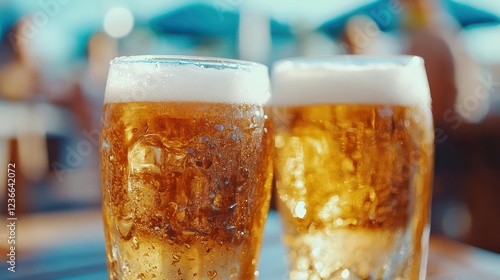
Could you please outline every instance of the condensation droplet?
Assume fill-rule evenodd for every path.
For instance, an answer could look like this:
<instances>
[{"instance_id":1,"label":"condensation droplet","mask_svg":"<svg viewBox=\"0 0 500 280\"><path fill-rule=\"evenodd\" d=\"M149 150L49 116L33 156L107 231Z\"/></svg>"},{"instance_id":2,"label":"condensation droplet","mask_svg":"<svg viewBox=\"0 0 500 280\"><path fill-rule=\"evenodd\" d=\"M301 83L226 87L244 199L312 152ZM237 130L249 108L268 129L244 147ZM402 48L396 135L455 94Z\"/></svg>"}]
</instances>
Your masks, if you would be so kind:
<instances>
[{"instance_id":1,"label":"condensation droplet","mask_svg":"<svg viewBox=\"0 0 500 280\"><path fill-rule=\"evenodd\" d=\"M176 217L179 222L183 222L184 221L186 216L186 212L184 211L180 211L176 213Z\"/></svg>"},{"instance_id":2,"label":"condensation droplet","mask_svg":"<svg viewBox=\"0 0 500 280\"><path fill-rule=\"evenodd\" d=\"M232 267L234 268L231 268L230 272L230 276L229 274L230 278L232 278L237 277L238 271L236 267Z\"/></svg>"},{"instance_id":3,"label":"condensation droplet","mask_svg":"<svg viewBox=\"0 0 500 280\"><path fill-rule=\"evenodd\" d=\"M123 274L127 274L130 275L131 273L130 265L128 260L124 260L126 261L123 261L123 263L121 267L121 270Z\"/></svg>"},{"instance_id":4,"label":"condensation droplet","mask_svg":"<svg viewBox=\"0 0 500 280\"><path fill-rule=\"evenodd\" d=\"M342 167L341 167L343 172L346 173L353 173L355 171L355 167L353 161L349 159L344 159L342 162Z\"/></svg>"},{"instance_id":5,"label":"condensation droplet","mask_svg":"<svg viewBox=\"0 0 500 280\"><path fill-rule=\"evenodd\" d=\"M139 249L140 245L137 237L135 235L132 239L132 244L134 249L137 250Z\"/></svg>"},{"instance_id":6,"label":"condensation droplet","mask_svg":"<svg viewBox=\"0 0 500 280\"><path fill-rule=\"evenodd\" d=\"M132 213L129 214L121 219L118 220L118 231L121 237L125 240L129 240L131 237L132 230L134 225L134 222Z\"/></svg>"},{"instance_id":7,"label":"condensation droplet","mask_svg":"<svg viewBox=\"0 0 500 280\"><path fill-rule=\"evenodd\" d=\"M211 280L215 279L215 278L217 275L217 271L215 270L208 270L207 273L207 277Z\"/></svg>"},{"instance_id":8,"label":"condensation droplet","mask_svg":"<svg viewBox=\"0 0 500 280\"><path fill-rule=\"evenodd\" d=\"M214 124L214 128L219 131L223 131L224 130L224 126L220 124L216 124L215 126Z\"/></svg>"},{"instance_id":9,"label":"condensation droplet","mask_svg":"<svg viewBox=\"0 0 500 280\"><path fill-rule=\"evenodd\" d=\"M112 258L115 260L117 260L118 256L120 251L117 244L115 244L112 249Z\"/></svg>"},{"instance_id":10,"label":"condensation droplet","mask_svg":"<svg viewBox=\"0 0 500 280\"><path fill-rule=\"evenodd\" d=\"M228 207L228 209L232 209L237 208L235 207L239 204L237 202L233 204Z\"/></svg>"}]
</instances>

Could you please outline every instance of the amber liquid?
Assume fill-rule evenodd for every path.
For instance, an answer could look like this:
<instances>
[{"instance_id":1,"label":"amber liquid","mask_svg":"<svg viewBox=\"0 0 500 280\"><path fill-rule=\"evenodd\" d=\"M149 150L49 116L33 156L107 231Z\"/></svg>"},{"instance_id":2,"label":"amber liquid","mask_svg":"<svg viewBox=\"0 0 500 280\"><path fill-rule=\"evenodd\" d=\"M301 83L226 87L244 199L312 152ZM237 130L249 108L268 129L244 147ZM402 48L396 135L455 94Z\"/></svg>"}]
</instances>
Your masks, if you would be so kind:
<instances>
[{"instance_id":1,"label":"amber liquid","mask_svg":"<svg viewBox=\"0 0 500 280\"><path fill-rule=\"evenodd\" d=\"M433 163L433 131L429 108L399 106L347 105L323 105L291 108L275 108L275 175L278 197L278 205L284 221L284 237L289 253L290 279L352 279L419 279L422 275L427 255L422 241L428 239L428 221Z\"/></svg>"},{"instance_id":2,"label":"amber liquid","mask_svg":"<svg viewBox=\"0 0 500 280\"><path fill-rule=\"evenodd\" d=\"M271 134L263 106L186 102L142 102L138 103L105 103L102 121L101 148L101 167L103 198L103 214L105 226L107 250L107 262L110 279L254 279L265 220L269 205L272 174L271 147Z\"/></svg>"}]
</instances>

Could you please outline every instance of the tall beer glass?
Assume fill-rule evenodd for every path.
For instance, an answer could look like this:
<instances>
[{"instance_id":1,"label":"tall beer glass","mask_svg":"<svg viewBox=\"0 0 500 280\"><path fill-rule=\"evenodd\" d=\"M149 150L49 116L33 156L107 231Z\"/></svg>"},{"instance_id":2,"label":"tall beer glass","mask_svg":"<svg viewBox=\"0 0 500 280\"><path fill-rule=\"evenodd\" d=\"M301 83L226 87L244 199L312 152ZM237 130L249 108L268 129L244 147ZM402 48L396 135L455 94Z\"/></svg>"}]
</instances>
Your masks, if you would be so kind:
<instances>
[{"instance_id":1,"label":"tall beer glass","mask_svg":"<svg viewBox=\"0 0 500 280\"><path fill-rule=\"evenodd\" d=\"M258 274L256 268L270 197L272 166L270 149L272 137L264 107L270 96L268 72L266 66L248 62L212 58L139 56L118 58L111 62L105 96L100 144L103 209L109 279L252 279Z\"/></svg>"},{"instance_id":2,"label":"tall beer glass","mask_svg":"<svg viewBox=\"0 0 500 280\"><path fill-rule=\"evenodd\" d=\"M433 127L429 89L422 58L406 56L382 58L348 56L341 57L284 60L275 64L272 77L275 130L275 174L279 209L282 215L284 227L284 238L288 251L289 279L424 279L429 228L429 205L433 167Z\"/></svg>"}]
</instances>

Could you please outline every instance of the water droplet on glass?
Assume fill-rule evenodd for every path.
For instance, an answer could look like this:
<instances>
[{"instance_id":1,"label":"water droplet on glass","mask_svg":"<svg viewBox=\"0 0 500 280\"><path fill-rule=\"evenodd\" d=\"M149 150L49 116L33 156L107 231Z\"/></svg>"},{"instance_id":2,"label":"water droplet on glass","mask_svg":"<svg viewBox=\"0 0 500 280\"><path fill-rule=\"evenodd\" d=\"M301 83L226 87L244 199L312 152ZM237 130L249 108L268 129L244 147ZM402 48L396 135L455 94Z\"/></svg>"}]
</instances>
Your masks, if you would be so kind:
<instances>
[{"instance_id":1,"label":"water droplet on glass","mask_svg":"<svg viewBox=\"0 0 500 280\"><path fill-rule=\"evenodd\" d=\"M238 269L236 267L232 267L234 268L231 268L230 273L229 277L230 275L230 279L231 278L237 277L238 273Z\"/></svg>"},{"instance_id":2,"label":"water droplet on glass","mask_svg":"<svg viewBox=\"0 0 500 280\"><path fill-rule=\"evenodd\" d=\"M355 171L355 167L353 161L349 159L344 159L342 162L342 172L347 173L351 173Z\"/></svg>"},{"instance_id":3,"label":"water droplet on glass","mask_svg":"<svg viewBox=\"0 0 500 280\"><path fill-rule=\"evenodd\" d=\"M211 280L215 279L215 278L217 275L217 271L215 270L210 270L208 271L207 272L207 277Z\"/></svg>"},{"instance_id":4,"label":"water droplet on glass","mask_svg":"<svg viewBox=\"0 0 500 280\"><path fill-rule=\"evenodd\" d=\"M187 158L186 148L180 141L174 140L166 141L165 140L164 145L166 149L165 155L166 154L165 164L169 172L175 173L179 173L184 172Z\"/></svg>"},{"instance_id":5,"label":"water droplet on glass","mask_svg":"<svg viewBox=\"0 0 500 280\"><path fill-rule=\"evenodd\" d=\"M187 150L186 149L186 153L193 156L197 156L196 155L193 149L191 148Z\"/></svg>"},{"instance_id":6,"label":"water droplet on glass","mask_svg":"<svg viewBox=\"0 0 500 280\"><path fill-rule=\"evenodd\" d=\"M234 209L235 209L238 204L239 203L235 203L231 205L227 208L231 210Z\"/></svg>"},{"instance_id":7,"label":"water droplet on glass","mask_svg":"<svg viewBox=\"0 0 500 280\"><path fill-rule=\"evenodd\" d=\"M130 274L131 272L130 265L128 260L125 260L122 265L121 268L123 274Z\"/></svg>"},{"instance_id":8,"label":"water droplet on glass","mask_svg":"<svg viewBox=\"0 0 500 280\"><path fill-rule=\"evenodd\" d=\"M117 260L118 256L120 251L117 244L115 244L112 249L112 258L115 260Z\"/></svg>"},{"instance_id":9,"label":"water droplet on glass","mask_svg":"<svg viewBox=\"0 0 500 280\"><path fill-rule=\"evenodd\" d=\"M154 135L150 135L143 138L137 141L128 152L128 160L130 168L131 173L142 172L159 174L160 172L163 153L162 150L163 146L158 136Z\"/></svg>"},{"instance_id":10,"label":"water droplet on glass","mask_svg":"<svg viewBox=\"0 0 500 280\"><path fill-rule=\"evenodd\" d=\"M176 217L179 222L183 222L184 221L186 216L186 212L184 211L180 211L176 213Z\"/></svg>"},{"instance_id":11,"label":"water droplet on glass","mask_svg":"<svg viewBox=\"0 0 500 280\"><path fill-rule=\"evenodd\" d=\"M132 239L132 243L133 247L135 250L139 249L140 245L139 247L139 242L137 237L135 235Z\"/></svg>"},{"instance_id":12,"label":"water droplet on glass","mask_svg":"<svg viewBox=\"0 0 500 280\"><path fill-rule=\"evenodd\" d=\"M220 124L216 124L215 126L214 124L214 128L219 131L223 131L224 130L224 126Z\"/></svg>"},{"instance_id":13,"label":"water droplet on glass","mask_svg":"<svg viewBox=\"0 0 500 280\"><path fill-rule=\"evenodd\" d=\"M101 144L101 147L105 149L107 151L109 151L109 143L105 140L103 140Z\"/></svg>"},{"instance_id":14,"label":"water droplet on glass","mask_svg":"<svg viewBox=\"0 0 500 280\"><path fill-rule=\"evenodd\" d=\"M134 225L134 221L133 216L131 213L126 216L118 220L118 231L121 237L125 240L129 240L131 237L132 230Z\"/></svg>"}]
</instances>

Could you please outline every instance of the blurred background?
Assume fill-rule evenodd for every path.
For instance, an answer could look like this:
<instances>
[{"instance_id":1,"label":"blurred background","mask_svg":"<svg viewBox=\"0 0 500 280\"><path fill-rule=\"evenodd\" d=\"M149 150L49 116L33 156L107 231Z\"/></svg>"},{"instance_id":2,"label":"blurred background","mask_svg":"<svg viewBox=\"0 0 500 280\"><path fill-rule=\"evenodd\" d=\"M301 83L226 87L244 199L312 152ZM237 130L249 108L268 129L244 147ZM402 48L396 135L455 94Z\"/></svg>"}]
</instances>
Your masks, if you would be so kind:
<instances>
[{"instance_id":1,"label":"blurred background","mask_svg":"<svg viewBox=\"0 0 500 280\"><path fill-rule=\"evenodd\" d=\"M351 54L412 54L424 57L432 93L436 138L435 176L432 217L432 233L500 253L500 85L500 0L353 0L349 1L221 0L148 0L138 1L90 0L86 1L54 0L24 1L0 0L0 168L0 211L6 212L6 167L8 162L16 162L17 181L16 210L19 216L43 212L70 211L101 207L98 155L99 124L109 60L117 56L145 54L175 54L225 57L256 61L271 66L274 61L285 57Z\"/></svg>"}]
</instances>

